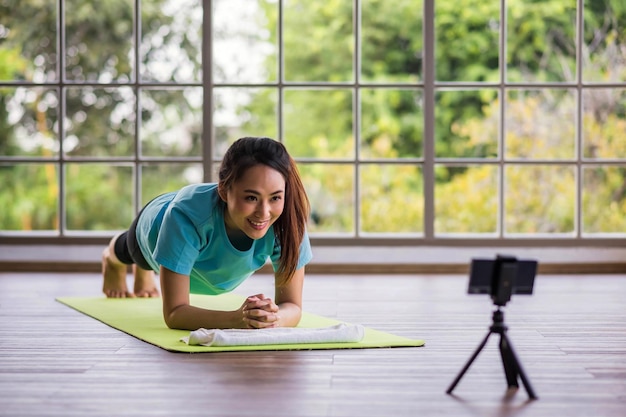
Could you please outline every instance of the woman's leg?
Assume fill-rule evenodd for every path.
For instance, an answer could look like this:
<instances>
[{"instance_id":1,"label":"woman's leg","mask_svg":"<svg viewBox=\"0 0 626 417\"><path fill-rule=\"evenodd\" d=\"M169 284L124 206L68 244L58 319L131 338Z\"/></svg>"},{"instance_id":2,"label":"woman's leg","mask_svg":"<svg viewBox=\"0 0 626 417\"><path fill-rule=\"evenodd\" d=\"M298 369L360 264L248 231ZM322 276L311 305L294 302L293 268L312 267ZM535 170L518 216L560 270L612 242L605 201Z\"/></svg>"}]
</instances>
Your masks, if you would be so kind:
<instances>
[{"instance_id":1,"label":"woman's leg","mask_svg":"<svg viewBox=\"0 0 626 417\"><path fill-rule=\"evenodd\" d=\"M133 265L134 283L134 295L137 297L159 297L160 295L159 291L155 283L154 271L144 269L140 267L136 264Z\"/></svg>"},{"instance_id":2,"label":"woman's leg","mask_svg":"<svg viewBox=\"0 0 626 417\"><path fill-rule=\"evenodd\" d=\"M149 264L143 255L139 246L136 233L137 229L137 224L141 211L135 220L131 225L127 233L125 241L125 247L126 251L123 255L128 257L133 265L134 285L134 295L137 297L158 297L160 294L155 282L155 275Z\"/></svg>"},{"instance_id":3,"label":"woman's leg","mask_svg":"<svg viewBox=\"0 0 626 417\"><path fill-rule=\"evenodd\" d=\"M144 206L137 215L126 232L120 233L111 240L108 247L103 252L103 272L104 280L103 291L109 298L143 297L158 297L160 294L155 282L154 272L142 253L136 236L138 221L145 208ZM128 291L126 283L126 278L128 265L132 265L134 280L134 294Z\"/></svg>"},{"instance_id":4,"label":"woman's leg","mask_svg":"<svg viewBox=\"0 0 626 417\"><path fill-rule=\"evenodd\" d=\"M121 262L115 254L115 245L117 241L123 234L118 234L112 238L109 244L104 250L102 256L103 290L105 295L110 298L121 298L134 297L134 294L128 291L126 281L128 269L127 265Z\"/></svg>"}]
</instances>

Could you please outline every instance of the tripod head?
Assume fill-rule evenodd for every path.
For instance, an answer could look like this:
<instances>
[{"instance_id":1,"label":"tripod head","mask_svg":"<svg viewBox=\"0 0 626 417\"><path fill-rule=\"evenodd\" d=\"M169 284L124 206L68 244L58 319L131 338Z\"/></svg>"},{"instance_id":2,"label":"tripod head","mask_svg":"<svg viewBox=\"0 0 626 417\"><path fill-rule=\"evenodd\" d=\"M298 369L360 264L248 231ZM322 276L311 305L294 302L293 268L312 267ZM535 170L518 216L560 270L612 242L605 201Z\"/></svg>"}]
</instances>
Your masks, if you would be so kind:
<instances>
[{"instance_id":1,"label":"tripod head","mask_svg":"<svg viewBox=\"0 0 626 417\"><path fill-rule=\"evenodd\" d=\"M491 260L483 259L473 259L471 264L470 273L470 279L468 291L469 294L489 294L494 304L499 307L505 306L511 298L512 294L532 294L537 267L537 261L533 260L518 260L515 256L502 255L498 255L495 259Z\"/></svg>"}]
</instances>

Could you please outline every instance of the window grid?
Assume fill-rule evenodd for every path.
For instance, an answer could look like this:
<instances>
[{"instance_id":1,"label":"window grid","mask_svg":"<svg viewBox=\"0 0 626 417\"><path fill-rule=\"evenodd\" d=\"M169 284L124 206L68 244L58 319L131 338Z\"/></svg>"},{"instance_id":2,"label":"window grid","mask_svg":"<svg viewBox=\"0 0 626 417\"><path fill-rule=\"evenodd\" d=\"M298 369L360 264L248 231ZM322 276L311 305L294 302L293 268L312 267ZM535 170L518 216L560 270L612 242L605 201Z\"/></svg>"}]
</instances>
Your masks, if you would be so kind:
<instances>
[{"instance_id":1,"label":"window grid","mask_svg":"<svg viewBox=\"0 0 626 417\"><path fill-rule=\"evenodd\" d=\"M370 83L361 81L360 0L353 0L354 45L355 51L353 61L354 83L286 82L284 74L283 23L283 1L278 4L279 23L278 28L278 81L274 83L231 84L214 82L211 69L203 71L202 83L171 83L143 82L140 75L141 0L134 0L134 80L128 83L69 82L65 77L65 2L61 0L58 3L57 70L59 81L39 83L3 82L0 86L52 87L56 89L59 99L59 153L57 157L0 157L0 162L56 163L58 167L59 191L59 230L52 232L35 232L26 236L20 233L0 232L0 243L50 241L67 242L84 242L99 238L96 233L66 231L65 168L69 162L131 163L133 167L134 209L136 213L141 207L141 172L143 163L170 162L202 162L205 181L215 181L214 173L219 160L214 153L213 92L214 87L269 87L278 89L278 140L284 139L284 91L293 87L348 88L352 90L353 106L354 159L329 159L295 158L299 164L316 163L329 164L344 162L354 164L354 210L355 228L353 237L312 236L314 243L325 245L417 245L430 244L446 246L464 245L475 246L487 245L516 246L521 244L538 246L621 245L624 238L596 234L586 237L582 231L582 171L585 166L626 166L626 162L619 159L586 160L582 151L582 103L584 90L596 88L623 88L625 83L585 83L582 78L582 61L579 56L584 42L582 31L584 1L577 0L576 30L576 83L507 83L506 43L507 29L506 0L501 0L500 17L499 67L500 83L440 82L435 79L435 13L434 0L424 0L423 31L424 47L423 81L415 84L397 83ZM141 155L140 122L135 123L134 143L136 151L134 157L78 157L65 155L63 147L65 134L64 121L67 88L75 85L99 87L131 86L135 94L135 114L139 114L141 92L144 88L173 86L180 87L204 87L203 124L202 140L204 144L201 157L149 157ZM533 88L574 89L576 93L576 123L575 158L571 160L519 160L507 158L504 151L506 127L506 106L507 92L512 89L529 89ZM505 234L505 168L511 164L520 165L573 166L575 170L575 236L561 237L553 235L514 236ZM359 177L362 165L373 163L388 165L412 163L423 167L424 195L424 217L423 234L419 236L386 235L382 234L373 236L361 233ZM436 235L434 228L435 216L434 165L451 166L456 164L496 165L498 169L498 195L497 232L495 237L464 235ZM360 150L361 92L362 88L399 88L422 89L424 96L424 143L423 158L393 159L362 159ZM435 156L434 142L435 92L462 89L480 89L493 88L498 90L500 119L498 143L499 151L497 158L441 158ZM213 66L213 49L210 41L213 25L212 1L207 1L204 8L202 57L205 69Z\"/></svg>"}]
</instances>

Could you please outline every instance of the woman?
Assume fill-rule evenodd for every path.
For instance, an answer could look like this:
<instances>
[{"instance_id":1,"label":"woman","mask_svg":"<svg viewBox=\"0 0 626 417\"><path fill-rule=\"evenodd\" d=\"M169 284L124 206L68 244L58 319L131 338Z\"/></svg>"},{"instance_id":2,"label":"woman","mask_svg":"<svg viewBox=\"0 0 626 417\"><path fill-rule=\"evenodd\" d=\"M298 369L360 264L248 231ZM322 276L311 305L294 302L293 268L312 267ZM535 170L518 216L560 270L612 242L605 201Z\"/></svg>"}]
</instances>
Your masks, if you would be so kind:
<instances>
[{"instance_id":1,"label":"woman","mask_svg":"<svg viewBox=\"0 0 626 417\"><path fill-rule=\"evenodd\" d=\"M103 253L103 291L107 297L155 297L159 294L154 282L153 271L159 271L165 323L171 328L190 330L201 328L259 328L296 326L300 322L305 265L312 259L311 247L305 228L310 206L295 163L282 144L269 138L246 137L238 140L227 150L221 165L218 184L195 184L157 197L145 206L127 231L114 237ZM216 294L232 291L270 258L275 272L275 301L260 294L248 297L236 311L207 310L190 305L189 293ZM135 280L133 294L126 288L126 271L129 264L133 264Z\"/></svg>"}]
</instances>

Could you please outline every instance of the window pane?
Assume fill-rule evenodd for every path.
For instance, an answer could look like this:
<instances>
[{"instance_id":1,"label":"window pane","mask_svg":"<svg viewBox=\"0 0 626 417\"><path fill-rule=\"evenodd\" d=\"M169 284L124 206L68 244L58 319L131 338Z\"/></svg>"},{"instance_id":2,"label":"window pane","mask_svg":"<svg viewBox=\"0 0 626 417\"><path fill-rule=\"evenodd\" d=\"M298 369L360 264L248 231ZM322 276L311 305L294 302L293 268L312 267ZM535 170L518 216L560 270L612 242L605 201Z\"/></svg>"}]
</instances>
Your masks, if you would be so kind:
<instances>
[{"instance_id":1,"label":"window pane","mask_svg":"<svg viewBox=\"0 0 626 417\"><path fill-rule=\"evenodd\" d=\"M140 206L142 207L157 196L168 192L175 191L187 185L194 183L199 183L203 181L203 172L201 164L167 163L159 164L143 164L141 167L141 184L142 194Z\"/></svg>"},{"instance_id":2,"label":"window pane","mask_svg":"<svg viewBox=\"0 0 626 417\"><path fill-rule=\"evenodd\" d=\"M534 81L567 81L574 82L576 78L576 68L575 64L576 54L575 42L576 30L576 6L577 0L525 1L507 2L507 79L513 82Z\"/></svg>"},{"instance_id":3,"label":"window pane","mask_svg":"<svg viewBox=\"0 0 626 417\"><path fill-rule=\"evenodd\" d=\"M183 89L145 89L141 91L141 98L140 102L142 115L140 132L141 142L141 154L148 156L195 156L200 157L202 152L201 137L203 127L202 116L203 92L201 87L191 87Z\"/></svg>"},{"instance_id":4,"label":"window pane","mask_svg":"<svg viewBox=\"0 0 626 417\"><path fill-rule=\"evenodd\" d=\"M583 65L583 77L584 81L601 82L621 82L626 81L626 30L626 10L623 6L623 0L595 0L584 2L584 24Z\"/></svg>"},{"instance_id":5,"label":"window pane","mask_svg":"<svg viewBox=\"0 0 626 417\"><path fill-rule=\"evenodd\" d=\"M583 89L583 129L584 157L598 159L626 158L626 89L615 89Z\"/></svg>"},{"instance_id":6,"label":"window pane","mask_svg":"<svg viewBox=\"0 0 626 417\"><path fill-rule=\"evenodd\" d=\"M309 233L320 233L339 234L354 233L355 228L354 209L354 189L355 185L354 172L354 167L348 164L299 164L298 168L304 185L311 204L311 217L308 227Z\"/></svg>"},{"instance_id":7,"label":"window pane","mask_svg":"<svg viewBox=\"0 0 626 417\"><path fill-rule=\"evenodd\" d=\"M604 167L598 166L596 167L585 167L583 172L582 211L583 232L590 233L617 233L622 234L626 233L626 166L616 166Z\"/></svg>"},{"instance_id":8,"label":"window pane","mask_svg":"<svg viewBox=\"0 0 626 417\"><path fill-rule=\"evenodd\" d=\"M574 168L569 166L552 166L548 165L536 166L515 166L506 166L505 177L505 232L511 234L550 234L565 233L570 234L574 232L574 225L576 185Z\"/></svg>"},{"instance_id":9,"label":"window pane","mask_svg":"<svg viewBox=\"0 0 626 417\"><path fill-rule=\"evenodd\" d=\"M451 1L435 1L435 31L436 45L435 49L436 69L436 79L440 81L500 81L499 68L500 0L467 0L462 3Z\"/></svg>"},{"instance_id":10,"label":"window pane","mask_svg":"<svg viewBox=\"0 0 626 417\"><path fill-rule=\"evenodd\" d=\"M28 88L22 87L16 88L2 87L0 91L0 156L9 156L52 157L58 155L59 146L58 133L58 106L59 102L56 90L39 87L32 87Z\"/></svg>"},{"instance_id":11,"label":"window pane","mask_svg":"<svg viewBox=\"0 0 626 417\"><path fill-rule=\"evenodd\" d=\"M395 165L369 164L360 166L359 182L360 186L360 201L361 231L365 233L418 233L423 231L423 215L424 211L423 198L423 177L421 167L413 165Z\"/></svg>"},{"instance_id":12,"label":"window pane","mask_svg":"<svg viewBox=\"0 0 626 417\"><path fill-rule=\"evenodd\" d=\"M497 90L491 89L464 91L460 90L448 91L440 91L436 93L435 124L435 153L437 157L495 157L498 153L498 143L500 120L499 100Z\"/></svg>"},{"instance_id":13,"label":"window pane","mask_svg":"<svg viewBox=\"0 0 626 417\"><path fill-rule=\"evenodd\" d=\"M65 0L65 31L66 49L65 57L66 71L65 75L68 80L108 83L113 82L125 82L131 80L133 48L133 0L121 0L102 2L96 2L85 0Z\"/></svg>"},{"instance_id":14,"label":"window pane","mask_svg":"<svg viewBox=\"0 0 626 417\"><path fill-rule=\"evenodd\" d=\"M56 164L15 164L13 165L0 165L0 230L20 231L49 230L58 230L58 200L59 196L58 177L58 168Z\"/></svg>"},{"instance_id":15,"label":"window pane","mask_svg":"<svg viewBox=\"0 0 626 417\"><path fill-rule=\"evenodd\" d=\"M489 165L473 165L469 166L435 166L436 181L435 186L435 230L437 234L474 233L496 233L498 225L498 179L499 171L497 166Z\"/></svg>"},{"instance_id":16,"label":"window pane","mask_svg":"<svg viewBox=\"0 0 626 417\"><path fill-rule=\"evenodd\" d=\"M214 110L213 117L215 144L214 155L221 158L232 143L238 138L248 136L265 136L278 140L277 112L278 90L267 88L217 88L213 90L214 96Z\"/></svg>"},{"instance_id":17,"label":"window pane","mask_svg":"<svg viewBox=\"0 0 626 417\"><path fill-rule=\"evenodd\" d=\"M268 0L214 0L213 19L214 30L213 45L213 74L215 82L247 83L275 81L277 77L278 65L277 31L278 15L278 5L276 1Z\"/></svg>"},{"instance_id":18,"label":"window pane","mask_svg":"<svg viewBox=\"0 0 626 417\"><path fill-rule=\"evenodd\" d=\"M285 79L289 81L349 81L354 79L353 68L354 38L353 27L353 1L330 1L284 0L283 34Z\"/></svg>"},{"instance_id":19,"label":"window pane","mask_svg":"<svg viewBox=\"0 0 626 417\"><path fill-rule=\"evenodd\" d=\"M141 65L140 67L141 79L145 81L174 82L200 82L202 78L202 58L201 53L203 12L202 7L203 2L195 0L153 0L141 2L142 12L142 28L140 52Z\"/></svg>"},{"instance_id":20,"label":"window pane","mask_svg":"<svg viewBox=\"0 0 626 417\"><path fill-rule=\"evenodd\" d=\"M419 157L423 156L423 119L422 108L423 104L422 91L381 89L361 89L361 158L398 158Z\"/></svg>"},{"instance_id":21,"label":"window pane","mask_svg":"<svg viewBox=\"0 0 626 417\"><path fill-rule=\"evenodd\" d=\"M361 60L362 80L372 82L418 82L422 73L422 17L423 9L422 0L362 0L361 5L361 43L362 55Z\"/></svg>"},{"instance_id":22,"label":"window pane","mask_svg":"<svg viewBox=\"0 0 626 417\"><path fill-rule=\"evenodd\" d=\"M11 1L9 6L5 1L0 8L0 81L7 81L22 80L36 82L55 81L58 76L56 66L56 49L57 35L56 31L57 5L55 1L32 2L18 1Z\"/></svg>"},{"instance_id":23,"label":"window pane","mask_svg":"<svg viewBox=\"0 0 626 417\"><path fill-rule=\"evenodd\" d=\"M131 87L108 88L73 87L66 90L67 112L65 123L66 136L63 143L64 153L69 156L129 156L134 154L135 120L135 96Z\"/></svg>"},{"instance_id":24,"label":"window pane","mask_svg":"<svg viewBox=\"0 0 626 417\"><path fill-rule=\"evenodd\" d=\"M354 139L352 129L352 92L346 89L325 90L288 90L284 92L284 109L285 143L293 157L346 158L354 158Z\"/></svg>"},{"instance_id":25,"label":"window pane","mask_svg":"<svg viewBox=\"0 0 626 417\"><path fill-rule=\"evenodd\" d=\"M117 230L126 229L134 219L133 200L133 166L114 165L102 163L72 163L65 166L66 179L65 200L67 213L66 218L67 230Z\"/></svg>"},{"instance_id":26,"label":"window pane","mask_svg":"<svg viewBox=\"0 0 626 417\"><path fill-rule=\"evenodd\" d=\"M544 90L513 90L508 92L506 106L506 122L505 145L507 158L530 159L572 159L575 155L576 129L576 92L570 89L556 90L542 89Z\"/></svg>"}]
</instances>

